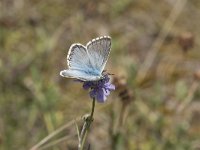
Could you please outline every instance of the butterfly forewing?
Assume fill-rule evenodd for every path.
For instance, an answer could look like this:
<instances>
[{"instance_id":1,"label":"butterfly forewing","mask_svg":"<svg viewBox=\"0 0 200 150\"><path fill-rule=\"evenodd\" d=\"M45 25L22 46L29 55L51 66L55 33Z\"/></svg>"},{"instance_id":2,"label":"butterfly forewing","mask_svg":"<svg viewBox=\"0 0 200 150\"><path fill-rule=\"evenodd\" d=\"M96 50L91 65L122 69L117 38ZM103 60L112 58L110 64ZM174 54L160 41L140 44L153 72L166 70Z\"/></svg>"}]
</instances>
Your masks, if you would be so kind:
<instances>
[{"instance_id":1,"label":"butterfly forewing","mask_svg":"<svg viewBox=\"0 0 200 150\"><path fill-rule=\"evenodd\" d=\"M98 70L102 73L103 70L107 61L111 48L111 38L108 36L103 36L98 38L91 40L93 41L88 42L87 46L86 47L88 52L89 58L93 67L94 68Z\"/></svg>"},{"instance_id":2,"label":"butterfly forewing","mask_svg":"<svg viewBox=\"0 0 200 150\"><path fill-rule=\"evenodd\" d=\"M91 68L91 64L87 53L86 47L78 43L75 44L71 45L71 46L68 53L67 60L69 68L83 70L87 68Z\"/></svg>"}]
</instances>

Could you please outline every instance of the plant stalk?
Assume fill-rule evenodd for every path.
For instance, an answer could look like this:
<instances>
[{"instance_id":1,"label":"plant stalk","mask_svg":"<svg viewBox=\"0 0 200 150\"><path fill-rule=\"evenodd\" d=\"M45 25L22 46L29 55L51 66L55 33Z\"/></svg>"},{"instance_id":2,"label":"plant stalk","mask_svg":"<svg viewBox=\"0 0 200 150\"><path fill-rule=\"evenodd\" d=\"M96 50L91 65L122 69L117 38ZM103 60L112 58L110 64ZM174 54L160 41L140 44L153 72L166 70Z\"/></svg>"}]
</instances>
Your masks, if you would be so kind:
<instances>
[{"instance_id":1,"label":"plant stalk","mask_svg":"<svg viewBox=\"0 0 200 150\"><path fill-rule=\"evenodd\" d=\"M87 115L85 119L84 117L84 123L81 131L79 143L78 148L79 150L83 150L86 138L91 125L93 121L93 118L95 106L95 98L93 98L92 104L92 108L91 113L88 117Z\"/></svg>"}]
</instances>

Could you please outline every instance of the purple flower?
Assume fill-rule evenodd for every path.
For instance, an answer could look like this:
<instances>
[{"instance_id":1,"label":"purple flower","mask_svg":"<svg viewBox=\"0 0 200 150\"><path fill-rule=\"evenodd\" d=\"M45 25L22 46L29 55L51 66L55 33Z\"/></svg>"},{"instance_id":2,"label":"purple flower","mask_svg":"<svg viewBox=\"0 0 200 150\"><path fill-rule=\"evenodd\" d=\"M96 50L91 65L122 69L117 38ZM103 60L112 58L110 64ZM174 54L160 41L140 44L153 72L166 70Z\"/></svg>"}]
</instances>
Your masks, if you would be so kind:
<instances>
[{"instance_id":1,"label":"purple flower","mask_svg":"<svg viewBox=\"0 0 200 150\"><path fill-rule=\"evenodd\" d=\"M115 90L115 86L108 81L110 81L110 77L109 79L108 75L104 75L104 78L98 81L83 81L83 88L86 90L91 89L90 93L89 93L91 98L95 98L98 102L102 103L106 101L107 97L110 93L110 91Z\"/></svg>"}]
</instances>

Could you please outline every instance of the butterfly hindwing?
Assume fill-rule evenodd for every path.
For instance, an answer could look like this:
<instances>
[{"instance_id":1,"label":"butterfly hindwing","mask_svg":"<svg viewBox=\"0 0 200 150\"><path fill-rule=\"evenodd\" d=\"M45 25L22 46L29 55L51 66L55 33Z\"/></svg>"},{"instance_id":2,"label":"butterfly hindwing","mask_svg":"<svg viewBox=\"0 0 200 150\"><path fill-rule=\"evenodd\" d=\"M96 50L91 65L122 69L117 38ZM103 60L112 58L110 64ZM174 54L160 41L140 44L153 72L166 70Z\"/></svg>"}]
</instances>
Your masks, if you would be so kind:
<instances>
[{"instance_id":1,"label":"butterfly hindwing","mask_svg":"<svg viewBox=\"0 0 200 150\"><path fill-rule=\"evenodd\" d=\"M76 78L81 80L84 81L92 81L97 80L101 77L97 76L94 76L96 75L89 74L86 72L82 70L78 70L68 69L69 70L64 70L60 72L60 75L64 77L72 78Z\"/></svg>"}]
</instances>

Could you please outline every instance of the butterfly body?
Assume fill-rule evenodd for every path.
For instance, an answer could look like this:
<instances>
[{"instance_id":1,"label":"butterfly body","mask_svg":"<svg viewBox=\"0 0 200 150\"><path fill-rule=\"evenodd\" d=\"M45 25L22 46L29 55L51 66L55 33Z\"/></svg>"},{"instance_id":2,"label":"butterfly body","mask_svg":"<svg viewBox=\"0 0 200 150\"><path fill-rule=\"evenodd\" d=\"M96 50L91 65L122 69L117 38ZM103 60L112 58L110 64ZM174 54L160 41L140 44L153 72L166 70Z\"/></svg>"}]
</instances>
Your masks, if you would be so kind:
<instances>
[{"instance_id":1,"label":"butterfly body","mask_svg":"<svg viewBox=\"0 0 200 150\"><path fill-rule=\"evenodd\" d=\"M79 43L72 44L70 48L68 53L67 58L68 69L60 72L60 75L64 77L75 78L79 79L83 81L97 81L103 78L103 74L102 73L106 64L111 48L111 38L108 36L103 36L92 40L86 44L86 46L83 45Z\"/></svg>"}]
</instances>

